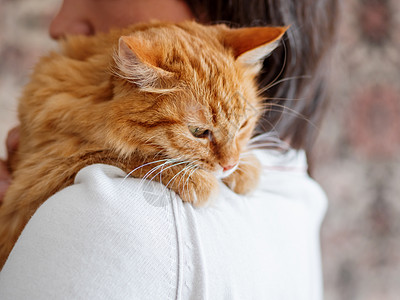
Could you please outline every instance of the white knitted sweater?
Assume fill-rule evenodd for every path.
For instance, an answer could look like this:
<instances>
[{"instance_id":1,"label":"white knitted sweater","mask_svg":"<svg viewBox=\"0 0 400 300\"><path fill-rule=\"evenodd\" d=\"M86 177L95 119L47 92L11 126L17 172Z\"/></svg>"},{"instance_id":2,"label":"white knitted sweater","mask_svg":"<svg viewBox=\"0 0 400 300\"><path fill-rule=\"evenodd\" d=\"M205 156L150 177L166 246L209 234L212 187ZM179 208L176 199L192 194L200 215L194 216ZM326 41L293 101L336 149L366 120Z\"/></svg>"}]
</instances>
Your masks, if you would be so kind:
<instances>
[{"instance_id":1,"label":"white knitted sweater","mask_svg":"<svg viewBox=\"0 0 400 300\"><path fill-rule=\"evenodd\" d=\"M321 189L306 173L306 159L303 152L291 151L284 155L271 151L257 151L264 167L259 188L250 196L238 196L221 183L219 199L205 208L194 208L191 204L184 203L173 193L158 183L129 178L124 180L126 174L116 167L98 164L89 166L81 170L76 177L75 184L57 193L41 206L27 225L0 274L0 299L9 300L36 299L152 299L264 299L313 300L322 298L322 288L319 239L319 228L326 209L326 198Z\"/></svg>"}]
</instances>

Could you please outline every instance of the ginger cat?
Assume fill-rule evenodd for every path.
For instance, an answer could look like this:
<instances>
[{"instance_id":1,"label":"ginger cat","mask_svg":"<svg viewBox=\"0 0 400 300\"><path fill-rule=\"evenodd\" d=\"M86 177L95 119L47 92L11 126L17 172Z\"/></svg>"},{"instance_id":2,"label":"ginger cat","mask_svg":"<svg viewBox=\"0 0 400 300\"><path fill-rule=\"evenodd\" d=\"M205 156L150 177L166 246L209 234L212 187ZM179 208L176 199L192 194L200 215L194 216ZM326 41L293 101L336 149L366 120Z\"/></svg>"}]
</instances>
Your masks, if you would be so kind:
<instances>
[{"instance_id":1,"label":"ginger cat","mask_svg":"<svg viewBox=\"0 0 400 300\"><path fill-rule=\"evenodd\" d=\"M103 163L117 166L134 177L159 180L174 191L184 200L199 206L218 194L218 177L235 192L245 194L256 187L259 174L259 165L255 157L246 152L246 145L250 140L263 102L258 95L255 79L265 57L276 47L285 31L286 27L267 27L230 29L224 25L204 26L191 21L179 24L161 23L142 24L92 37L70 37L61 45L62 51L45 56L37 65L20 101L19 110L21 133L19 149L12 161L13 181L0 208L0 269L21 232L31 216L44 201L59 190L73 183L74 177L81 168L94 163Z\"/></svg>"}]
</instances>

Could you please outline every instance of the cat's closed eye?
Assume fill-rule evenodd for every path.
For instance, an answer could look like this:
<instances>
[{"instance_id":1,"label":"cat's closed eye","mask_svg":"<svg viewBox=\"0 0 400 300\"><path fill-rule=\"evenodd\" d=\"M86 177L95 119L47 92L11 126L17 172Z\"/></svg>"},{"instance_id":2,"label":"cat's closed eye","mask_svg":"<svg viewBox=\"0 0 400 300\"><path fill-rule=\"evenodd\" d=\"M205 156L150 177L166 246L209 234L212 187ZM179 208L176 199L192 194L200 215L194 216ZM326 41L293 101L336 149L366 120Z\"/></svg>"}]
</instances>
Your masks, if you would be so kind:
<instances>
[{"instance_id":1,"label":"cat's closed eye","mask_svg":"<svg viewBox=\"0 0 400 300\"><path fill-rule=\"evenodd\" d=\"M197 138L210 138L211 134L211 132L210 130L198 127L189 125L188 128L192 135Z\"/></svg>"},{"instance_id":2,"label":"cat's closed eye","mask_svg":"<svg viewBox=\"0 0 400 300\"><path fill-rule=\"evenodd\" d=\"M248 120L247 120L241 125L240 129L244 128L248 123Z\"/></svg>"}]
</instances>

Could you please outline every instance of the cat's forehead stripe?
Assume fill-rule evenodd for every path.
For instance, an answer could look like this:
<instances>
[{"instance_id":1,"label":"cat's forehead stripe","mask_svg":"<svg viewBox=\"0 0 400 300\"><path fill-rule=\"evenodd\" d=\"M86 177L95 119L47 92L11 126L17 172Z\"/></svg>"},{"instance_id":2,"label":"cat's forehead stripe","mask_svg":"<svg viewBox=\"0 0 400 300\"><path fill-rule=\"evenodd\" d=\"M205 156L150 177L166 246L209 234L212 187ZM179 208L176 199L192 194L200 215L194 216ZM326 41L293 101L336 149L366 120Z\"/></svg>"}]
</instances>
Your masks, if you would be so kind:
<instances>
[{"instance_id":1,"label":"cat's forehead stripe","mask_svg":"<svg viewBox=\"0 0 400 300\"><path fill-rule=\"evenodd\" d=\"M225 101L225 103L220 103L219 101L217 105L210 105L210 108L212 115L213 126L219 127L223 126L224 127L228 127L231 125L236 127L244 116L245 118L245 113L243 109L243 105L241 104L235 103L235 101Z\"/></svg>"},{"instance_id":2,"label":"cat's forehead stripe","mask_svg":"<svg viewBox=\"0 0 400 300\"><path fill-rule=\"evenodd\" d=\"M134 125L146 128L152 128L162 126L172 125L180 123L180 121L174 119L170 119L164 118L165 119L157 120L148 120L144 121L134 120L130 120L130 122Z\"/></svg>"}]
</instances>

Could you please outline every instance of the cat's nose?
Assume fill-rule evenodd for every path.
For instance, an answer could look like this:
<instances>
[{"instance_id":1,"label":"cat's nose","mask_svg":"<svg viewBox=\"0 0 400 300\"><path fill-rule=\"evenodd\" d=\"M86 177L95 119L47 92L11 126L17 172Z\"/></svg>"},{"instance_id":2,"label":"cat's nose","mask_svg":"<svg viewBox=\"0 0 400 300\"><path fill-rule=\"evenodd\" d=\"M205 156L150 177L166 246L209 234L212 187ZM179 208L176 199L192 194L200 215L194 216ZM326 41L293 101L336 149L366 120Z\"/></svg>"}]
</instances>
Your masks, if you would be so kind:
<instances>
[{"instance_id":1,"label":"cat's nose","mask_svg":"<svg viewBox=\"0 0 400 300\"><path fill-rule=\"evenodd\" d=\"M237 164L237 161L236 163L229 165L224 165L220 164L223 169L224 172L228 171L234 168Z\"/></svg>"}]
</instances>

